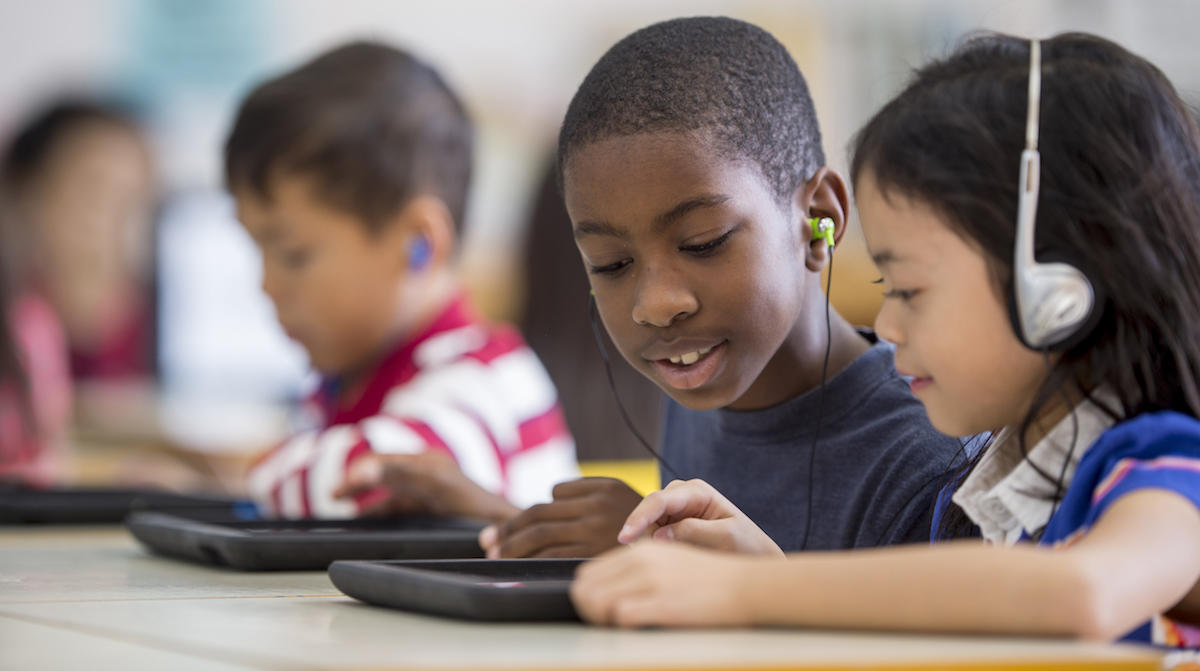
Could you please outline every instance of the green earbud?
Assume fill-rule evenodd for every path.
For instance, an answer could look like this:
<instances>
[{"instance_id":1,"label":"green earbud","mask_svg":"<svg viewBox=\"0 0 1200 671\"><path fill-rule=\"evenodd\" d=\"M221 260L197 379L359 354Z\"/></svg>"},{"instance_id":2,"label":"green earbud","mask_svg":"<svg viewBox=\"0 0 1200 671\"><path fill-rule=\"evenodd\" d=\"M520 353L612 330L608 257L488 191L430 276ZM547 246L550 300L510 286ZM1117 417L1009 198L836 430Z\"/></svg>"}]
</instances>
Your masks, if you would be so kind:
<instances>
[{"instance_id":1,"label":"green earbud","mask_svg":"<svg viewBox=\"0 0 1200 671\"><path fill-rule=\"evenodd\" d=\"M822 217L820 218L810 218L809 222L813 229L813 233L814 239L820 238L825 240L829 248L833 248L835 245L834 237L835 225L832 219L828 217Z\"/></svg>"}]
</instances>

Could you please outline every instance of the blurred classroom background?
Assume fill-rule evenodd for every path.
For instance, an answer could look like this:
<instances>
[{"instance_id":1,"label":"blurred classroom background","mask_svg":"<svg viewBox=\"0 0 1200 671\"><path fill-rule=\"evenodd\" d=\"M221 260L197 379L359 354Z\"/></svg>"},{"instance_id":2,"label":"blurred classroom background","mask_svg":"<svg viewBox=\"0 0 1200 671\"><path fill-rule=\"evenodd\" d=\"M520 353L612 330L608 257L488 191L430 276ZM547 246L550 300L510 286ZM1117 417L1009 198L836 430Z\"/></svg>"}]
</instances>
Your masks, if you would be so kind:
<instances>
[{"instance_id":1,"label":"blurred classroom background","mask_svg":"<svg viewBox=\"0 0 1200 671\"><path fill-rule=\"evenodd\" d=\"M857 127L903 84L912 68L949 50L967 32L982 29L1043 36L1083 29L1109 37L1158 63L1190 102L1200 101L1200 76L1193 27L1200 24L1200 3L1184 0L738 0L562 2L547 0L446 0L439 3L372 0L7 0L0 4L0 145L7 147L21 126L55 100L87 98L116 104L140 124L69 152L82 163L91 154L95 164L62 171L40 189L47 229L40 252L9 253L43 277L60 277L47 301L57 313L72 351L73 408L68 430L69 480L147 481L185 489L201 481L234 490L244 458L287 433L296 403L315 384L301 350L284 337L258 284L258 255L236 221L221 182L221 148L236 105L252 85L339 43L360 38L380 39L413 51L436 66L464 99L478 127L476 169L461 263L472 294L489 316L521 323L557 381L584 460L643 457L634 437L619 424L587 320L586 284L548 171L561 117L578 83L607 46L636 28L677 15L726 14L760 24L787 45L808 79L823 128L830 165L845 172L847 143ZM880 297L856 227L840 252L832 292L834 305L855 323L870 325ZM612 352L618 389L640 431L653 442L659 396Z\"/></svg>"}]
</instances>

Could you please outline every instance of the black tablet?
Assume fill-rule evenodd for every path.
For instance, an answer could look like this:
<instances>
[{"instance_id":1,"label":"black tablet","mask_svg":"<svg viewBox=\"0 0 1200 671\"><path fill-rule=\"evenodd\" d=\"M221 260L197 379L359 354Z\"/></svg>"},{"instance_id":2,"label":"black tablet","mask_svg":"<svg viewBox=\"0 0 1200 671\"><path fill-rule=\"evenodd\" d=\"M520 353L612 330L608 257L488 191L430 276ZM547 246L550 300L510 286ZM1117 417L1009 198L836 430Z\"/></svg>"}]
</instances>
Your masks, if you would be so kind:
<instances>
[{"instance_id":1,"label":"black tablet","mask_svg":"<svg viewBox=\"0 0 1200 671\"><path fill-rule=\"evenodd\" d=\"M69 487L42 489L18 487L0 487L0 524L118 524L132 511L138 509L161 510L204 509L218 510L228 513L237 503L229 497L198 495L186 495L150 489L125 488Z\"/></svg>"},{"instance_id":2,"label":"black tablet","mask_svg":"<svg viewBox=\"0 0 1200 671\"><path fill-rule=\"evenodd\" d=\"M568 590L576 569L585 559L477 559L473 560L409 561L336 561L329 567L329 575L335 586L347 595L370 604L436 615L483 621L576 621L578 617L569 597Z\"/></svg>"},{"instance_id":3,"label":"black tablet","mask_svg":"<svg viewBox=\"0 0 1200 671\"><path fill-rule=\"evenodd\" d=\"M288 520L238 519L230 514L134 512L126 521L126 526L137 539L152 551L163 555L242 570L324 570L337 559L458 558L481 557L483 553L476 540L483 523L459 518L434 518L418 517L341 520Z\"/></svg>"}]
</instances>

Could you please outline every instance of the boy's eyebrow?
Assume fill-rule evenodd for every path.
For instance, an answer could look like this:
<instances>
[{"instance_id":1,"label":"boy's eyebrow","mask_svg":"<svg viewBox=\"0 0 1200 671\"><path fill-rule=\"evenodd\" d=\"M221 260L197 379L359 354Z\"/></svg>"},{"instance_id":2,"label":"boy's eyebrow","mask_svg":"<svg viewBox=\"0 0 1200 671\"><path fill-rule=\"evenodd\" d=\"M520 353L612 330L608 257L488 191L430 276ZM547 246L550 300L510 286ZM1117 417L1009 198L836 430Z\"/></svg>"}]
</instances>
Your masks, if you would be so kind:
<instances>
[{"instance_id":1,"label":"boy's eyebrow","mask_svg":"<svg viewBox=\"0 0 1200 671\"><path fill-rule=\"evenodd\" d=\"M664 228L696 209L700 208L717 206L729 200L730 196L723 194L704 194L695 197L689 198L677 204L671 209L655 218L656 228Z\"/></svg>"},{"instance_id":2,"label":"boy's eyebrow","mask_svg":"<svg viewBox=\"0 0 1200 671\"><path fill-rule=\"evenodd\" d=\"M666 212L655 217L654 224L656 229L665 228L695 209L717 206L729 200L731 196L723 194L705 194L689 198L677 204ZM627 233L608 223L595 221L582 221L575 226L573 233L576 239L591 235L604 235L623 239L627 237Z\"/></svg>"},{"instance_id":3,"label":"boy's eyebrow","mask_svg":"<svg viewBox=\"0 0 1200 671\"><path fill-rule=\"evenodd\" d=\"M598 235L615 237L623 239L627 237L625 233L608 223L602 222L583 221L577 224L573 230L573 234L576 239L590 235Z\"/></svg>"}]
</instances>

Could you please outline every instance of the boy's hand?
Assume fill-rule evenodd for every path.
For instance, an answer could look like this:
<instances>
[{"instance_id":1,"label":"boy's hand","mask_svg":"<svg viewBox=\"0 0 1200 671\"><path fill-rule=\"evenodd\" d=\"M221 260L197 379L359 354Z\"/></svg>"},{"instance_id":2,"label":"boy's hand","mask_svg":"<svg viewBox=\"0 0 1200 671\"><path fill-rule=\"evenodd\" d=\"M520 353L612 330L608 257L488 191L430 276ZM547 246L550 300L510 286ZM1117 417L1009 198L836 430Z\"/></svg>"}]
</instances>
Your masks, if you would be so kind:
<instances>
[{"instance_id":1,"label":"boy's hand","mask_svg":"<svg viewBox=\"0 0 1200 671\"><path fill-rule=\"evenodd\" d=\"M367 454L353 461L347 470L346 480L332 494L338 498L354 498L377 491L379 496L363 496L360 515L427 514L437 516L462 516L497 521L508 520L520 510L501 497L485 490L465 475L450 455L440 451L431 450L416 454Z\"/></svg>"},{"instance_id":2,"label":"boy's hand","mask_svg":"<svg viewBox=\"0 0 1200 671\"><path fill-rule=\"evenodd\" d=\"M709 484L699 479L684 481L672 481L664 489L648 495L629 516L617 539L622 543L630 543L639 538L678 541L712 549L748 554L783 556L782 550L751 520Z\"/></svg>"},{"instance_id":3,"label":"boy's hand","mask_svg":"<svg viewBox=\"0 0 1200 671\"><path fill-rule=\"evenodd\" d=\"M553 502L532 506L507 522L486 527L480 534L480 543L489 558L550 557L591 557L618 545L617 534L628 515L643 498L622 481L611 478L591 477L561 483L553 488Z\"/></svg>"},{"instance_id":4,"label":"boy's hand","mask_svg":"<svg viewBox=\"0 0 1200 671\"><path fill-rule=\"evenodd\" d=\"M589 622L626 627L662 626L743 626L753 624L746 582L754 579L755 571L748 558L717 554L686 546L652 541L641 541L629 547L612 551L579 567L570 588L570 596L581 617Z\"/></svg>"}]
</instances>

